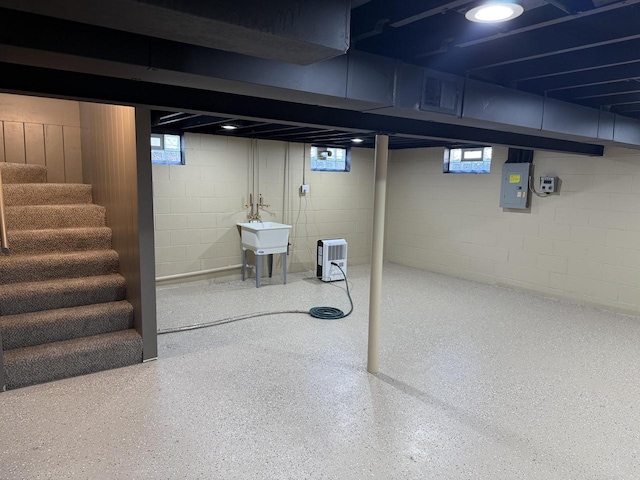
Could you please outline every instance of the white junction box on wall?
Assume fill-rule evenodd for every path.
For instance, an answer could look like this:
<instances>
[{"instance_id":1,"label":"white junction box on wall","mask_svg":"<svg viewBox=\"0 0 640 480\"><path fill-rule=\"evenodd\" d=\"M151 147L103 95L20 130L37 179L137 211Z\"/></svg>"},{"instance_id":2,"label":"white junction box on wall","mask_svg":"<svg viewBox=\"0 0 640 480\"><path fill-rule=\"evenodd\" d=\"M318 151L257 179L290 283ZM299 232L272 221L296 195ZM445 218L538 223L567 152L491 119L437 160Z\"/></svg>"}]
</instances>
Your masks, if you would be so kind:
<instances>
[{"instance_id":1,"label":"white junction box on wall","mask_svg":"<svg viewBox=\"0 0 640 480\"><path fill-rule=\"evenodd\" d=\"M555 193L557 190L558 178L554 176L541 176L540 179L540 193Z\"/></svg>"},{"instance_id":2,"label":"white junction box on wall","mask_svg":"<svg viewBox=\"0 0 640 480\"><path fill-rule=\"evenodd\" d=\"M347 243L345 239L327 239L325 240L318 240L317 245L317 277L326 282L344 280L347 272ZM340 266L339 269L334 263Z\"/></svg>"}]
</instances>

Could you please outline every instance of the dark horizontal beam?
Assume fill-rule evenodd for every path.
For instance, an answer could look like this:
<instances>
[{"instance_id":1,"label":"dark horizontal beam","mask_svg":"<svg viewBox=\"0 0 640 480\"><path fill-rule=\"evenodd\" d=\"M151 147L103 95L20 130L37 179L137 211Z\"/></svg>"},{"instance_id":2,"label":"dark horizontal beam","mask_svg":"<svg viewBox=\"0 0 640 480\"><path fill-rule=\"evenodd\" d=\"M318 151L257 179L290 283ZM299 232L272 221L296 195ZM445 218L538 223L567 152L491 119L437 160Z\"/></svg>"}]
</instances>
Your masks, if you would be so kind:
<instances>
[{"instance_id":1,"label":"dark horizontal beam","mask_svg":"<svg viewBox=\"0 0 640 480\"><path fill-rule=\"evenodd\" d=\"M606 68L601 68L566 74L552 76L519 82L518 87L529 92L541 94L547 91L562 90L562 89L571 88L616 82L640 77L640 61Z\"/></svg>"},{"instance_id":2,"label":"dark horizontal beam","mask_svg":"<svg viewBox=\"0 0 640 480\"><path fill-rule=\"evenodd\" d=\"M568 101L581 100L590 98L605 97L625 93L635 93L640 92L640 81L636 80L627 80L623 81L579 87L555 91L550 94L553 98Z\"/></svg>"},{"instance_id":3,"label":"dark horizontal beam","mask_svg":"<svg viewBox=\"0 0 640 480\"><path fill-rule=\"evenodd\" d=\"M634 103L619 105L613 106L611 109L612 112L617 113L624 115L635 113L640 113L640 99L638 102Z\"/></svg>"},{"instance_id":4,"label":"dark horizontal beam","mask_svg":"<svg viewBox=\"0 0 640 480\"><path fill-rule=\"evenodd\" d=\"M12 64L0 63L0 90L10 93L30 93L82 100L98 101L128 105L140 105L155 109L177 109L187 112L252 119L265 119L284 124L326 127L360 133L364 131L411 135L437 140L475 142L516 147L557 151L585 155L602 156L604 149L602 145L532 135L388 116L327 107L323 107L177 86L47 69Z\"/></svg>"},{"instance_id":5,"label":"dark horizontal beam","mask_svg":"<svg viewBox=\"0 0 640 480\"><path fill-rule=\"evenodd\" d=\"M163 126L172 124L180 122L194 117L198 117L200 115L192 114L187 114L181 112L177 113L173 113L159 117L156 121L152 122L152 127L159 126Z\"/></svg>"},{"instance_id":6,"label":"dark horizontal beam","mask_svg":"<svg viewBox=\"0 0 640 480\"><path fill-rule=\"evenodd\" d=\"M233 122L233 119L205 116L200 115L196 115L190 119L188 119L176 127L178 127L184 130L188 130L196 128L213 126L218 125L224 124L228 122Z\"/></svg>"},{"instance_id":7,"label":"dark horizontal beam","mask_svg":"<svg viewBox=\"0 0 640 480\"><path fill-rule=\"evenodd\" d=\"M497 66L474 72L474 74L488 81L500 82L505 85L516 85L519 81L542 78L549 76L585 71L595 68L613 66L637 61L640 48L640 38L624 42L604 45L577 51L530 59L516 63Z\"/></svg>"},{"instance_id":8,"label":"dark horizontal beam","mask_svg":"<svg viewBox=\"0 0 640 480\"><path fill-rule=\"evenodd\" d=\"M577 17L568 22L552 24L536 30L532 30L508 36L500 34L487 39L482 43L459 45L456 50L452 50L443 55L431 57L425 65L436 70L451 70L462 64L467 71L473 72L502 65L591 48L601 45L617 43L640 38L637 26L637 20L640 16L639 0L614 4L618 8L614 9L611 4L609 10L595 15Z\"/></svg>"},{"instance_id":9,"label":"dark horizontal beam","mask_svg":"<svg viewBox=\"0 0 640 480\"><path fill-rule=\"evenodd\" d=\"M608 96L604 98L596 97L598 98L591 98L578 101L583 105L597 108L598 107L603 106L610 107L616 105L620 105L640 102L640 92L636 92L632 93L626 93Z\"/></svg>"},{"instance_id":10,"label":"dark horizontal beam","mask_svg":"<svg viewBox=\"0 0 640 480\"><path fill-rule=\"evenodd\" d=\"M455 0L451 1L447 0L436 0L438 1L428 2L428 9L425 9L425 2L418 2L418 5L414 5L412 9L400 14L396 13L395 17L391 17L390 26L395 28L402 27L406 25L438 15L442 14L450 10L458 8L473 2L475 0ZM412 2L398 2L405 4Z\"/></svg>"}]
</instances>

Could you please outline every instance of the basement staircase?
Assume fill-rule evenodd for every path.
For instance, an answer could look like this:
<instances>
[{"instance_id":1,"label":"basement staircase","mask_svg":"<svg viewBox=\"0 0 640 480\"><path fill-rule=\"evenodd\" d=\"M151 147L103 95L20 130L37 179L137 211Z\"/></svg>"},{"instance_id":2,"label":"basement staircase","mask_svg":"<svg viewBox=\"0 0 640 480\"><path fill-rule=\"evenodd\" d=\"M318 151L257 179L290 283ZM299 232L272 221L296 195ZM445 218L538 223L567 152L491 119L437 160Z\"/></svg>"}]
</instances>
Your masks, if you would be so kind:
<instances>
[{"instance_id":1,"label":"basement staircase","mask_svg":"<svg viewBox=\"0 0 640 480\"><path fill-rule=\"evenodd\" d=\"M119 273L118 255L111 247L111 230L105 226L105 208L92 203L91 185L77 184L46 184L46 167L32 165L0 163L2 177L10 255L0 255L0 328L4 358L6 388L11 389L134 364L142 362L142 338L133 327L133 307L125 298L125 280Z\"/></svg>"}]
</instances>

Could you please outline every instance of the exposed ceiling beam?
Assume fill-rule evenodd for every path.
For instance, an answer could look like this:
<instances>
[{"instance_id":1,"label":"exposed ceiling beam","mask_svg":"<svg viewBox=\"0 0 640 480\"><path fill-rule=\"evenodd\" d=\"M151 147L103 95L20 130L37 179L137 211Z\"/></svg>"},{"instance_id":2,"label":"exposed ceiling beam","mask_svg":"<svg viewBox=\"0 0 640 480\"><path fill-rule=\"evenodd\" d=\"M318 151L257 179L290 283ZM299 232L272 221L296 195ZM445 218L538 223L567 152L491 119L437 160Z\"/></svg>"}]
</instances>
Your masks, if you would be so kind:
<instances>
[{"instance_id":1,"label":"exposed ceiling beam","mask_svg":"<svg viewBox=\"0 0 640 480\"><path fill-rule=\"evenodd\" d=\"M632 103L623 105L618 105L611 107L611 111L616 113L625 114L636 113L640 114L640 100L636 103Z\"/></svg>"},{"instance_id":2,"label":"exposed ceiling beam","mask_svg":"<svg viewBox=\"0 0 640 480\"><path fill-rule=\"evenodd\" d=\"M585 99L580 101L580 103L586 106L598 107L603 104L610 107L617 105L631 104L640 102L640 93L624 93L615 95L607 96L606 99L596 98Z\"/></svg>"},{"instance_id":3,"label":"exposed ceiling beam","mask_svg":"<svg viewBox=\"0 0 640 480\"><path fill-rule=\"evenodd\" d=\"M634 62L638 60L638 51L640 51L640 38L628 41L616 43L550 56L532 59L512 64L507 64L473 72L488 81L499 81L505 84L511 84L520 81L546 77L559 74L576 72Z\"/></svg>"},{"instance_id":4,"label":"exposed ceiling beam","mask_svg":"<svg viewBox=\"0 0 640 480\"><path fill-rule=\"evenodd\" d=\"M575 88L581 86L587 86L617 82L631 78L635 78L640 77L640 61L636 62L606 68L589 70L567 74L552 76L519 82L518 87L531 92L538 93L548 92L570 88Z\"/></svg>"},{"instance_id":5,"label":"exposed ceiling beam","mask_svg":"<svg viewBox=\"0 0 640 480\"><path fill-rule=\"evenodd\" d=\"M593 85L555 91L552 95L555 98L567 101L584 99L602 97L623 93L632 93L640 91L640 81L636 80L624 80L624 81Z\"/></svg>"},{"instance_id":6,"label":"exposed ceiling beam","mask_svg":"<svg viewBox=\"0 0 640 480\"><path fill-rule=\"evenodd\" d=\"M52 0L42 1L0 0L0 6L11 9L139 34L195 45L259 57L306 65L344 54L348 48L349 38L350 2L346 0L325 0L318 2L311 0L278 0L277 5L263 0L243 0L240 7L234 1L213 1L119 0Z\"/></svg>"},{"instance_id":7,"label":"exposed ceiling beam","mask_svg":"<svg viewBox=\"0 0 640 480\"><path fill-rule=\"evenodd\" d=\"M520 33L516 42L510 35L491 36L492 42L489 49L485 42L450 51L445 54L432 57L423 65L434 69L451 71L462 68L474 73L480 70L542 58L636 39L640 39L637 23L637 19L640 15L640 0L631 0L633 5L605 12L598 15L577 18L570 24L571 30L564 24L555 24L539 30Z\"/></svg>"},{"instance_id":8,"label":"exposed ceiling beam","mask_svg":"<svg viewBox=\"0 0 640 480\"><path fill-rule=\"evenodd\" d=\"M473 2L475 0L458 0L450 1L444 0L439 0L437 5L433 5L437 2L429 2L429 10L423 10L423 7L414 13L403 17L405 18L396 18L391 20L390 26L396 28L400 27L434 16L444 13L450 10L455 9Z\"/></svg>"},{"instance_id":9,"label":"exposed ceiling beam","mask_svg":"<svg viewBox=\"0 0 640 480\"><path fill-rule=\"evenodd\" d=\"M455 45L462 48L502 39L512 36L526 33L545 28L561 25L565 23L582 19L586 19L591 16L598 15L616 10L620 8L628 7L640 3L640 0L628 0L612 4L567 16L564 16L551 20L508 31L507 32L485 37L472 41L457 44ZM549 3L553 4L551 0Z\"/></svg>"}]
</instances>

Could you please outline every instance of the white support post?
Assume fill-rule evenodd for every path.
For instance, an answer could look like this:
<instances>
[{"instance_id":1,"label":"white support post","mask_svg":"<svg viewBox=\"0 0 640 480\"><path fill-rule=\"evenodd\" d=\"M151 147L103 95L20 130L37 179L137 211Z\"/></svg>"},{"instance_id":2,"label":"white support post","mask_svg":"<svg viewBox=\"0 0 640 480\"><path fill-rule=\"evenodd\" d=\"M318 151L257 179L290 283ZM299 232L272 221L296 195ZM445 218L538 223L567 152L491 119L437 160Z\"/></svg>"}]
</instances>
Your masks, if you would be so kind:
<instances>
[{"instance_id":1,"label":"white support post","mask_svg":"<svg viewBox=\"0 0 640 480\"><path fill-rule=\"evenodd\" d=\"M379 372L379 333L381 310L381 290L383 262L386 189L388 154L388 135L377 135L375 150L375 180L373 224L371 268L369 314L369 327L367 372L374 374Z\"/></svg>"}]
</instances>

